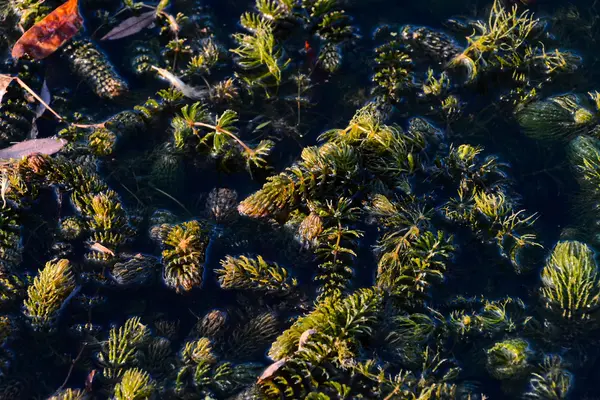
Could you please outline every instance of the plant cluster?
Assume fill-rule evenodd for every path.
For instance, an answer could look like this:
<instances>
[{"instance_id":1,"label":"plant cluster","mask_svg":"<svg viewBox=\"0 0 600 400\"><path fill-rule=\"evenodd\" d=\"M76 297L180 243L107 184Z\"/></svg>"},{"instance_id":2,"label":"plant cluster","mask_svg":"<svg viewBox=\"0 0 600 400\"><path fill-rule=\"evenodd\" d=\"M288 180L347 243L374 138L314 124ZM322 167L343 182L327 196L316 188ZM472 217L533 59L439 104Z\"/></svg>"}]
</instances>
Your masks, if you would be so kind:
<instances>
[{"instance_id":1,"label":"plant cluster","mask_svg":"<svg viewBox=\"0 0 600 400\"><path fill-rule=\"evenodd\" d=\"M584 59L565 49L546 23L528 8L526 2L491 1L486 11L455 4L457 15L471 10L472 19L450 19L443 29L413 25L373 27L369 16L377 7L396 19L394 2L364 5L338 0L262 0L216 4L212 10L198 0L55 2L5 1L0 4L0 47L16 57L0 64L0 174L0 398L13 399L352 399L551 399L598 398L599 389L584 382L596 377L600 282L597 260L600 185L599 94L590 89L587 96L564 91L567 79L575 77ZM558 170L576 196L530 194L545 183L540 177ZM564 158L551 168L530 172L539 142ZM580 218L570 218L569 205Z\"/></svg>"}]
</instances>

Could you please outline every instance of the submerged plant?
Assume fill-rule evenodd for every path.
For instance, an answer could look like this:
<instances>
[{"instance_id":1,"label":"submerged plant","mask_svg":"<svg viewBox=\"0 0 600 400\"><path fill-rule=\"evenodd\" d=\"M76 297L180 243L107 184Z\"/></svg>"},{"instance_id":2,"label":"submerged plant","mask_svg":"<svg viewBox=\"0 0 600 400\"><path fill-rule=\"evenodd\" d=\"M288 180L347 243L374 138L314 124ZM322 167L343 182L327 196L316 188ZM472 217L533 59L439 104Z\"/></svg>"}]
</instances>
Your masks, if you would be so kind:
<instances>
[{"instance_id":1,"label":"submerged plant","mask_svg":"<svg viewBox=\"0 0 600 400\"><path fill-rule=\"evenodd\" d=\"M114 396L115 400L141 400L150 398L155 391L154 383L152 381L149 375L145 372L138 369L128 369L123 375L120 382L115 387Z\"/></svg>"},{"instance_id":2,"label":"submerged plant","mask_svg":"<svg viewBox=\"0 0 600 400\"><path fill-rule=\"evenodd\" d=\"M486 351L487 357L486 366L491 375L497 379L515 379L525 374L529 367L530 352L528 343L522 339L511 339L494 344L491 348Z\"/></svg>"},{"instance_id":3,"label":"submerged plant","mask_svg":"<svg viewBox=\"0 0 600 400\"><path fill-rule=\"evenodd\" d=\"M543 100L533 102L516 111L516 116L519 123L527 135L537 139L560 140L567 140L575 136L591 132L597 125L597 111L591 110L585 99L580 96L570 95L566 95L553 97Z\"/></svg>"},{"instance_id":4,"label":"submerged plant","mask_svg":"<svg viewBox=\"0 0 600 400\"><path fill-rule=\"evenodd\" d=\"M600 281L593 252L586 244L574 241L562 241L555 246L542 272L542 286L540 293L543 302L556 316L563 319L576 321L589 318L589 313L595 310L600 301Z\"/></svg>"},{"instance_id":5,"label":"submerged plant","mask_svg":"<svg viewBox=\"0 0 600 400\"><path fill-rule=\"evenodd\" d=\"M48 262L35 279L27 291L27 298L24 303L25 308L24 312L33 327L37 329L43 329L50 328L57 317L59 312L75 289L75 282L69 261L65 259Z\"/></svg>"},{"instance_id":6,"label":"submerged plant","mask_svg":"<svg viewBox=\"0 0 600 400\"><path fill-rule=\"evenodd\" d=\"M294 289L297 284L296 279L289 277L289 272L276 264L267 262L260 256L254 259L243 256L235 258L228 255L225 259L221 260L221 269L216 270L221 287L225 289L246 289L269 293L270 294L285 294Z\"/></svg>"},{"instance_id":7,"label":"submerged plant","mask_svg":"<svg viewBox=\"0 0 600 400\"><path fill-rule=\"evenodd\" d=\"M282 71L286 66L288 62L284 60L284 54L281 48L277 45L273 30L272 22L261 17L256 17L252 19L242 17L242 25L248 29L251 33L238 33L233 35L239 47L229 50L237 56L236 63L244 72L237 76L250 87L248 88L263 87L268 95L270 87L277 87L281 83L282 75Z\"/></svg>"},{"instance_id":8,"label":"submerged plant","mask_svg":"<svg viewBox=\"0 0 600 400\"><path fill-rule=\"evenodd\" d=\"M157 238L162 248L162 261L164 266L164 270L163 274L165 282L168 286L178 292L191 290L202 285L205 254L209 239L207 230L197 221L193 220L174 225L163 224L154 228L157 232Z\"/></svg>"}]
</instances>

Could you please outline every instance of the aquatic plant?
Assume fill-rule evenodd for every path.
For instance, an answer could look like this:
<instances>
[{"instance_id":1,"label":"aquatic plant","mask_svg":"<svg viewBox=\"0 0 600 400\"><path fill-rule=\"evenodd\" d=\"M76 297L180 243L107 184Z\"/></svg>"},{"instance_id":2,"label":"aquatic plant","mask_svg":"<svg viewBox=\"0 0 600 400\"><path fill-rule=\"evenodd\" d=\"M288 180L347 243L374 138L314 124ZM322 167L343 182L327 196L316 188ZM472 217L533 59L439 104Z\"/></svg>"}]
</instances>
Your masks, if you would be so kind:
<instances>
[{"instance_id":1,"label":"aquatic plant","mask_svg":"<svg viewBox=\"0 0 600 400\"><path fill-rule=\"evenodd\" d=\"M265 292L271 294L284 294L290 292L297 284L296 279L289 277L289 272L285 269L274 263L268 263L260 255L254 259L243 256L235 258L228 255L225 259L221 260L221 268L215 271L218 276L220 286L225 289L244 289Z\"/></svg>"},{"instance_id":2,"label":"aquatic plant","mask_svg":"<svg viewBox=\"0 0 600 400\"><path fill-rule=\"evenodd\" d=\"M138 369L128 369L123 375L120 382L115 387L114 396L115 400L138 400L150 398L153 394L155 390L154 385L149 375L145 372Z\"/></svg>"},{"instance_id":3,"label":"aquatic plant","mask_svg":"<svg viewBox=\"0 0 600 400\"><path fill-rule=\"evenodd\" d=\"M530 351L528 347L528 343L522 339L510 339L501 342L495 343L490 349L486 350L487 359L486 360L486 367L492 376L497 379L514 379L519 377L526 373L529 368Z\"/></svg>"},{"instance_id":4,"label":"aquatic plant","mask_svg":"<svg viewBox=\"0 0 600 400\"><path fill-rule=\"evenodd\" d=\"M191 107L187 105L181 108L181 116L177 116L171 121L174 132L175 148L182 149L187 146L194 146L198 148L207 148L213 157L220 157L226 159L236 154L240 155L245 160L245 164L248 169L255 168L263 168L267 166L266 158L275 144L269 140L262 140L253 149L245 143L236 135L237 131L235 125L238 121L237 113L232 110L227 110L213 120L209 115L205 107L200 103L194 103ZM195 139L197 143L190 144L190 139Z\"/></svg>"},{"instance_id":5,"label":"aquatic plant","mask_svg":"<svg viewBox=\"0 0 600 400\"><path fill-rule=\"evenodd\" d=\"M526 134L537 139L556 140L567 140L581 134L585 134L591 132L597 124L597 111L592 110L586 99L581 96L573 95L566 95L553 97L543 100L533 102L516 111L516 118Z\"/></svg>"},{"instance_id":6,"label":"aquatic plant","mask_svg":"<svg viewBox=\"0 0 600 400\"><path fill-rule=\"evenodd\" d=\"M545 357L539 368L540 372L532 372L530 380L531 390L524 395L529 399L559 400L568 398L569 393L573 386L573 381L571 373L567 369L562 359L556 355L551 355Z\"/></svg>"},{"instance_id":7,"label":"aquatic plant","mask_svg":"<svg viewBox=\"0 0 600 400\"><path fill-rule=\"evenodd\" d=\"M24 302L25 307L24 312L32 326L36 329L46 329L51 327L57 317L59 312L75 289L75 280L68 260L63 259L48 262L34 280L32 284L27 290L27 298Z\"/></svg>"},{"instance_id":8,"label":"aquatic plant","mask_svg":"<svg viewBox=\"0 0 600 400\"><path fill-rule=\"evenodd\" d=\"M88 84L94 93L103 98L112 99L125 93L128 89L127 85L123 79L117 74L114 68L103 53L97 48L93 42L88 39L82 37L73 40L62 49L63 56L67 61L70 68L76 76L78 76Z\"/></svg>"},{"instance_id":9,"label":"aquatic plant","mask_svg":"<svg viewBox=\"0 0 600 400\"><path fill-rule=\"evenodd\" d=\"M270 87L276 87L280 84L282 77L282 71L288 62L284 58L284 52L277 46L271 22L260 17L255 17L251 19L244 13L241 24L251 33L238 33L233 35L239 47L229 50L237 56L236 63L245 73L237 75L241 80L247 84L250 89L257 87L264 88L268 96Z\"/></svg>"},{"instance_id":10,"label":"aquatic plant","mask_svg":"<svg viewBox=\"0 0 600 400\"><path fill-rule=\"evenodd\" d=\"M575 321L589 318L589 312L593 311L600 301L600 282L597 272L597 267L592 250L586 244L575 241L560 241L554 248L542 272L542 286L540 290L541 299L550 310L558 317Z\"/></svg>"},{"instance_id":11,"label":"aquatic plant","mask_svg":"<svg viewBox=\"0 0 600 400\"><path fill-rule=\"evenodd\" d=\"M209 241L208 232L198 221L193 220L174 225L165 224L152 228L157 231L157 238L162 249L162 260L164 267L163 277L167 285L178 292L184 291L188 291L195 287L201 287L203 278L205 252Z\"/></svg>"},{"instance_id":12,"label":"aquatic plant","mask_svg":"<svg viewBox=\"0 0 600 400\"><path fill-rule=\"evenodd\" d=\"M149 329L146 325L142 324L139 317L135 317L128 319L121 327L111 327L109 334L109 338L97 356L99 364L102 366L102 374L106 379L114 381L118 378L124 377L130 367L135 366L138 361L138 351L142 345L145 345L149 335ZM139 377L139 373L129 372L130 378L135 382Z\"/></svg>"}]
</instances>

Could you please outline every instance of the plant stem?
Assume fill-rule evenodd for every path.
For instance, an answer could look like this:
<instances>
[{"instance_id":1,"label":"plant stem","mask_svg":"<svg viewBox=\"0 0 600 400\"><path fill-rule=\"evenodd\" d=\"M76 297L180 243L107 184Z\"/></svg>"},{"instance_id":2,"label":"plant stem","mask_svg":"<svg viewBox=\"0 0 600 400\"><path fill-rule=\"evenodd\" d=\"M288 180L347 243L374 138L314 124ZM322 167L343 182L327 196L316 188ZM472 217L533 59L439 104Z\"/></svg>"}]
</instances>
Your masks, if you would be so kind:
<instances>
[{"instance_id":1,"label":"plant stem","mask_svg":"<svg viewBox=\"0 0 600 400\"><path fill-rule=\"evenodd\" d=\"M229 136L236 141L239 145L243 147L245 151L249 153L250 155L254 155L255 151L249 147L240 139L234 134L233 133L218 126L208 124L200 122L194 122L194 125L197 126L205 127L211 129L212 129L219 133L223 133Z\"/></svg>"}]
</instances>

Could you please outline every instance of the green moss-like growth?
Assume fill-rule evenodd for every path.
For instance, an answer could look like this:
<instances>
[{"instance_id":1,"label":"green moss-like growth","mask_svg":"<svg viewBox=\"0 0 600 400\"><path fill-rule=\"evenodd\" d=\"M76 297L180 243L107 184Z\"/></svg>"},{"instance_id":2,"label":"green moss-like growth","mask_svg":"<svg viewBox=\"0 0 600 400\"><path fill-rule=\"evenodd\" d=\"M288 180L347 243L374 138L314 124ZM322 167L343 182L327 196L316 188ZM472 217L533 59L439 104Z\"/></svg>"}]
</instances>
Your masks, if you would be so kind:
<instances>
[{"instance_id":1,"label":"green moss-like growth","mask_svg":"<svg viewBox=\"0 0 600 400\"><path fill-rule=\"evenodd\" d=\"M384 234L377 244L377 252L379 256L377 275L377 285L388 292L410 300L418 299L429 287L436 280L443 279L443 274L447 260L451 257L454 249L452 245L452 238L441 231L434 232L431 222L431 212L421 200L409 196L401 202L392 201L383 195L375 195L367 207L367 212L384 227Z\"/></svg>"},{"instance_id":2,"label":"green moss-like growth","mask_svg":"<svg viewBox=\"0 0 600 400\"><path fill-rule=\"evenodd\" d=\"M518 378L523 376L529 368L529 363L530 353L528 343L522 339L512 339L500 342L493 345L490 349L486 350L487 359L486 360L486 366L489 373L495 378L501 380Z\"/></svg>"},{"instance_id":3,"label":"green moss-like growth","mask_svg":"<svg viewBox=\"0 0 600 400\"><path fill-rule=\"evenodd\" d=\"M111 328L108 340L103 346L102 350L98 355L98 359L102 367L102 375L109 380L114 381L123 375L127 369L137 364L138 360L138 352L143 345L145 345L149 335L149 330L147 326L141 323L140 317L134 317L127 320L123 326Z\"/></svg>"},{"instance_id":4,"label":"green moss-like growth","mask_svg":"<svg viewBox=\"0 0 600 400\"><path fill-rule=\"evenodd\" d=\"M542 300L555 316L567 320L580 320L589 318L589 312L594 310L600 303L600 280L598 276L598 270L592 250L584 243L573 241L563 241L556 245L542 272L542 286L540 293Z\"/></svg>"},{"instance_id":5,"label":"green moss-like growth","mask_svg":"<svg viewBox=\"0 0 600 400\"><path fill-rule=\"evenodd\" d=\"M355 352L361 338L371 333L381 308L382 300L381 292L375 289L362 289L342 299L327 298L316 306L315 310L305 316L300 318L274 342L269 352L269 357L275 360L279 360L291 355L298 349L298 345L303 334L311 329L318 332L320 341L323 346L328 346L331 351L341 357L349 356Z\"/></svg>"},{"instance_id":6,"label":"green moss-like growth","mask_svg":"<svg viewBox=\"0 0 600 400\"><path fill-rule=\"evenodd\" d=\"M137 368L135 369L128 369L123 375L120 382L115 386L114 395L114 400L143 400L151 398L155 391L155 385L148 373Z\"/></svg>"},{"instance_id":7,"label":"green moss-like growth","mask_svg":"<svg viewBox=\"0 0 600 400\"><path fill-rule=\"evenodd\" d=\"M97 156L106 156L111 155L114 151L117 139L117 137L114 132L105 128L98 128L91 133L88 138L88 145L90 149L91 153Z\"/></svg>"},{"instance_id":8,"label":"green moss-like growth","mask_svg":"<svg viewBox=\"0 0 600 400\"><path fill-rule=\"evenodd\" d=\"M95 94L103 98L112 99L125 93L128 89L124 80L118 75L110 62L107 58L97 47L93 42L85 38L80 37L70 41L62 50L63 57L67 60L71 70L88 84Z\"/></svg>"},{"instance_id":9,"label":"green moss-like growth","mask_svg":"<svg viewBox=\"0 0 600 400\"><path fill-rule=\"evenodd\" d=\"M24 312L32 326L37 329L49 328L57 317L61 309L75 288L75 282L69 261L65 259L48 262L35 279L27 291L27 298L24 303L25 308Z\"/></svg>"},{"instance_id":10,"label":"green moss-like growth","mask_svg":"<svg viewBox=\"0 0 600 400\"><path fill-rule=\"evenodd\" d=\"M598 118L597 111L592 110L588 102L581 96L573 95L572 94L553 97L543 100L533 102L516 111L516 117L524 132L529 136L537 139L556 140L567 140L579 134L584 134L590 132L598 123Z\"/></svg>"},{"instance_id":11,"label":"green moss-like growth","mask_svg":"<svg viewBox=\"0 0 600 400\"><path fill-rule=\"evenodd\" d=\"M62 390L58 393L48 398L48 400L84 400L89 399L87 395L83 390L79 389L72 389L71 388Z\"/></svg>"},{"instance_id":12,"label":"green moss-like growth","mask_svg":"<svg viewBox=\"0 0 600 400\"><path fill-rule=\"evenodd\" d=\"M545 356L543 363L539 367L539 371L531 373L530 384L530 390L525 394L525 398L529 399L546 400L564 400L569 398L569 393L573 386L573 378L571 374L567 369L560 356Z\"/></svg>"},{"instance_id":13,"label":"green moss-like growth","mask_svg":"<svg viewBox=\"0 0 600 400\"><path fill-rule=\"evenodd\" d=\"M286 67L288 62L284 58L284 54L282 50L276 42L271 21L258 16L254 18L249 18L242 15L242 25L249 29L251 33L240 33L234 34L234 39L237 43L239 47L229 50L237 56L236 63L243 71L237 75L251 88L262 87L268 93L268 88L279 86L282 78L282 70Z\"/></svg>"},{"instance_id":14,"label":"green moss-like growth","mask_svg":"<svg viewBox=\"0 0 600 400\"><path fill-rule=\"evenodd\" d=\"M296 287L297 283L296 279L290 277L287 270L274 263L268 263L260 255L255 259L249 258L245 256L235 257L228 256L221 261L221 268L215 271L218 276L220 286L225 289L243 289L252 290L274 294L283 294L288 293Z\"/></svg>"},{"instance_id":15,"label":"green moss-like growth","mask_svg":"<svg viewBox=\"0 0 600 400\"><path fill-rule=\"evenodd\" d=\"M162 251L162 260L164 267L164 271L163 276L167 285L178 292L188 291L195 287L200 287L202 283L204 268L204 261L206 249L209 241L208 230L199 222L194 220L175 225L164 224L156 228Z\"/></svg>"}]
</instances>

